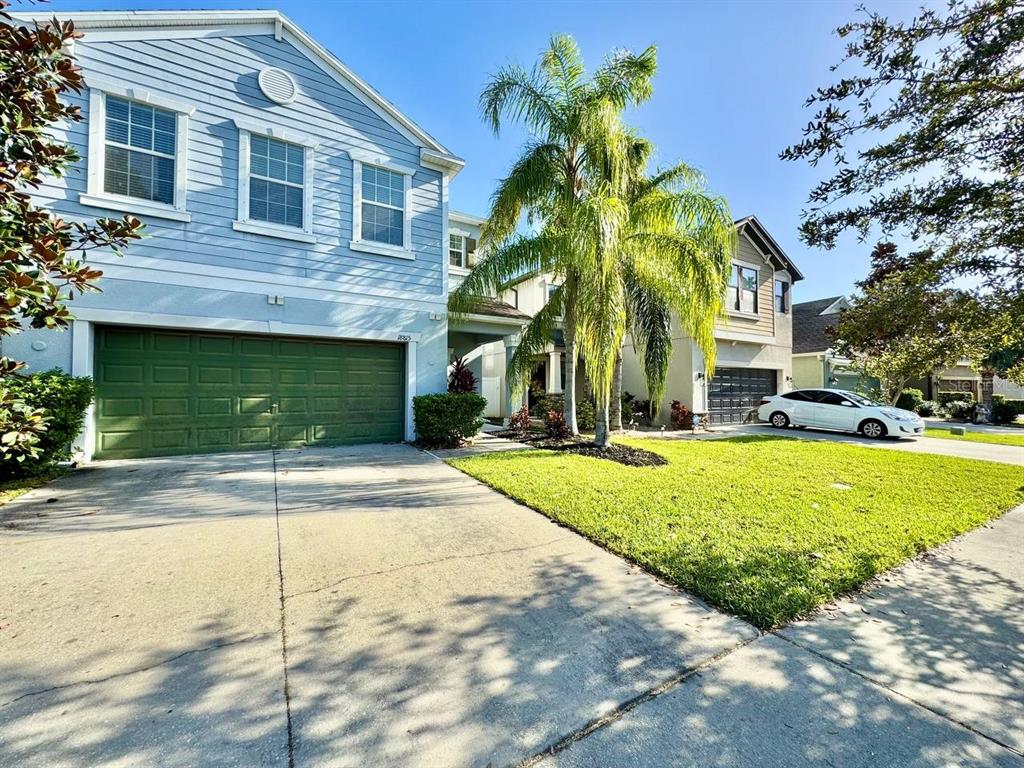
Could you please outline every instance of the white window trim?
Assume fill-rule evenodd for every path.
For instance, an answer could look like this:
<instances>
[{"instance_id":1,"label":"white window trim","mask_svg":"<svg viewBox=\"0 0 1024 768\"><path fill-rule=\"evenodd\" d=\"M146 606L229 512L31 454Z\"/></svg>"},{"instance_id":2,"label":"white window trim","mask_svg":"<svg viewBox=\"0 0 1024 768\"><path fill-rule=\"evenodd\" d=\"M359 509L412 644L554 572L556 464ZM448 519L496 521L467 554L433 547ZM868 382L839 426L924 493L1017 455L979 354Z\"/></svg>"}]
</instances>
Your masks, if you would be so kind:
<instances>
[{"instance_id":1,"label":"white window trim","mask_svg":"<svg viewBox=\"0 0 1024 768\"><path fill-rule=\"evenodd\" d=\"M468 273L468 236L460 231L449 229L449 244L448 249L449 269L457 270L457 275L460 270ZM450 240L452 236L461 238L462 243L461 254L461 263L457 265L450 264L450 255L452 250Z\"/></svg>"},{"instance_id":2,"label":"white window trim","mask_svg":"<svg viewBox=\"0 0 1024 768\"><path fill-rule=\"evenodd\" d=\"M232 228L237 231L315 244L312 213L314 166L314 152L317 142L311 138L294 132L235 119L235 124L238 129L238 180L237 219L232 224ZM303 185L303 226L299 228L249 218L250 152L250 137L254 133L301 146L304 150Z\"/></svg>"},{"instance_id":3,"label":"white window trim","mask_svg":"<svg viewBox=\"0 0 1024 768\"><path fill-rule=\"evenodd\" d=\"M411 199L412 181L415 170L408 167L377 160L365 164L402 174L404 179L403 218L403 246L399 247L362 239L361 227L362 183L362 169L364 162L360 157L366 156L362 153L349 150L353 165L352 237L349 245L352 250L412 260L416 258L411 245Z\"/></svg>"},{"instance_id":4,"label":"white window trim","mask_svg":"<svg viewBox=\"0 0 1024 768\"><path fill-rule=\"evenodd\" d=\"M125 87L119 84L97 78L89 78L88 156L87 161L87 191L79 195L79 204L120 211L147 217L162 218L184 222L192 220L187 208L188 117L196 111L194 106L143 89ZM174 112L176 116L175 129L175 178L174 201L171 205L104 192L106 135L106 95L123 98Z\"/></svg>"}]
</instances>

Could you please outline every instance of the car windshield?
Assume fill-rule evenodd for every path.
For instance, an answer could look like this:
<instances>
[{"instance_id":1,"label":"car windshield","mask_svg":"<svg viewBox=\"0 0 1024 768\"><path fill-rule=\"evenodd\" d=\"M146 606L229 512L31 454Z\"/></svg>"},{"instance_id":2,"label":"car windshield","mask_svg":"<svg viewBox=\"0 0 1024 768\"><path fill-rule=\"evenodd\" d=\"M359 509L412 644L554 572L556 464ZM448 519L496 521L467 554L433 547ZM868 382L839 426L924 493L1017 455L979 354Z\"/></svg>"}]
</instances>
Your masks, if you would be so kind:
<instances>
[{"instance_id":1,"label":"car windshield","mask_svg":"<svg viewBox=\"0 0 1024 768\"><path fill-rule=\"evenodd\" d=\"M868 406L881 407L882 404L853 392L844 392L843 394L855 403L862 406Z\"/></svg>"}]
</instances>

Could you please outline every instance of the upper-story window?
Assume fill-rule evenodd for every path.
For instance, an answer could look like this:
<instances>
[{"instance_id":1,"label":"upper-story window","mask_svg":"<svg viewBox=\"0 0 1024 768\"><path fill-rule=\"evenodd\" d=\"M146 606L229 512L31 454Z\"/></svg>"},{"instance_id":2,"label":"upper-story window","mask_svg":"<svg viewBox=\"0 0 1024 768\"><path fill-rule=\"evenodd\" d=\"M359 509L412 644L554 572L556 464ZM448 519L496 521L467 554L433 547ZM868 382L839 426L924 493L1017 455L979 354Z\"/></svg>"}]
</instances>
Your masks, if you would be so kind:
<instances>
[{"instance_id":1,"label":"upper-story window","mask_svg":"<svg viewBox=\"0 0 1024 768\"><path fill-rule=\"evenodd\" d=\"M301 229L303 225L304 194L304 151L300 146L265 136L251 136L250 144L249 220L268 222Z\"/></svg>"},{"instance_id":2,"label":"upper-story window","mask_svg":"<svg viewBox=\"0 0 1024 768\"><path fill-rule=\"evenodd\" d=\"M78 198L82 204L129 212L141 216L188 221L190 217L186 211L186 167L185 160L189 117L195 107L136 88L127 89L118 83L105 81L101 78L90 78L87 191Z\"/></svg>"},{"instance_id":3,"label":"upper-story window","mask_svg":"<svg viewBox=\"0 0 1024 768\"><path fill-rule=\"evenodd\" d=\"M411 191L415 168L403 166L356 149L350 149L349 153L353 158L353 239L349 246L355 250L410 259L414 258L411 240Z\"/></svg>"},{"instance_id":4,"label":"upper-story window","mask_svg":"<svg viewBox=\"0 0 1024 768\"><path fill-rule=\"evenodd\" d=\"M727 292L728 306L731 310L745 313L756 314L758 310L757 303L757 292L758 274L755 268L735 263L730 278L729 287Z\"/></svg>"},{"instance_id":5,"label":"upper-story window","mask_svg":"<svg viewBox=\"0 0 1024 768\"><path fill-rule=\"evenodd\" d=\"M175 186L176 117L174 112L107 95L106 101L104 183L103 190L107 193L173 205Z\"/></svg>"},{"instance_id":6,"label":"upper-story window","mask_svg":"<svg viewBox=\"0 0 1024 768\"><path fill-rule=\"evenodd\" d=\"M556 284L548 283L546 286L546 302L550 301L553 294L557 291L560 286Z\"/></svg>"},{"instance_id":7,"label":"upper-story window","mask_svg":"<svg viewBox=\"0 0 1024 768\"><path fill-rule=\"evenodd\" d=\"M362 223L361 240L382 243L400 248L405 246L404 237L405 182L402 174L366 164L362 173Z\"/></svg>"},{"instance_id":8,"label":"upper-story window","mask_svg":"<svg viewBox=\"0 0 1024 768\"><path fill-rule=\"evenodd\" d=\"M463 268L467 268L466 237L460 234L450 234L449 239L449 262L451 266Z\"/></svg>"},{"instance_id":9,"label":"upper-story window","mask_svg":"<svg viewBox=\"0 0 1024 768\"><path fill-rule=\"evenodd\" d=\"M316 143L314 139L293 132L236 119L239 135L238 218L233 224L234 229L255 234L315 243L312 227L313 160Z\"/></svg>"},{"instance_id":10,"label":"upper-story window","mask_svg":"<svg viewBox=\"0 0 1024 768\"><path fill-rule=\"evenodd\" d=\"M779 313L786 313L789 309L789 282L777 279L774 282L774 301L775 311Z\"/></svg>"}]
</instances>

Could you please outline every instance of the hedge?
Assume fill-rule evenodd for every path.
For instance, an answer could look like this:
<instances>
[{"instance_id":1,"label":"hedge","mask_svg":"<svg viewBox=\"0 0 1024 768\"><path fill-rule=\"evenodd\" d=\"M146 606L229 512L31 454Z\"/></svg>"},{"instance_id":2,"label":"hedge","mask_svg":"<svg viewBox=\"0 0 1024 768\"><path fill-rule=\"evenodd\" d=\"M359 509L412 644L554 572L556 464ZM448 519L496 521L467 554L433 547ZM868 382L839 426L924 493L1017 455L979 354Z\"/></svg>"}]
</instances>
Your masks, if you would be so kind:
<instances>
[{"instance_id":1,"label":"hedge","mask_svg":"<svg viewBox=\"0 0 1024 768\"><path fill-rule=\"evenodd\" d=\"M952 402L975 402L975 397L973 393L969 391L937 391L935 400L941 406L945 406Z\"/></svg>"},{"instance_id":2,"label":"hedge","mask_svg":"<svg viewBox=\"0 0 1024 768\"><path fill-rule=\"evenodd\" d=\"M11 459L0 460L0 482L31 477L45 473L55 464L70 457L71 442L81 431L86 411L94 396L93 381L88 377L72 377L58 368L26 375L16 375L5 377L3 387L20 400L35 408L42 408L48 420L46 431L42 433L38 444L39 454L35 457L26 457L21 462Z\"/></svg>"},{"instance_id":3,"label":"hedge","mask_svg":"<svg viewBox=\"0 0 1024 768\"><path fill-rule=\"evenodd\" d=\"M924 401L924 394L921 389L911 388L907 388L902 391L894 406L909 411L916 411L917 407Z\"/></svg>"},{"instance_id":4,"label":"hedge","mask_svg":"<svg viewBox=\"0 0 1024 768\"><path fill-rule=\"evenodd\" d=\"M483 396L473 393L437 393L413 397L413 407L416 431L419 442L426 447L457 447L463 440L471 438L478 434L484 422L482 417L487 401Z\"/></svg>"},{"instance_id":5,"label":"hedge","mask_svg":"<svg viewBox=\"0 0 1024 768\"><path fill-rule=\"evenodd\" d=\"M994 423L1001 424L1013 423L1018 416L1024 415L1024 399L1008 399L1005 395L995 394L992 397L991 419Z\"/></svg>"}]
</instances>

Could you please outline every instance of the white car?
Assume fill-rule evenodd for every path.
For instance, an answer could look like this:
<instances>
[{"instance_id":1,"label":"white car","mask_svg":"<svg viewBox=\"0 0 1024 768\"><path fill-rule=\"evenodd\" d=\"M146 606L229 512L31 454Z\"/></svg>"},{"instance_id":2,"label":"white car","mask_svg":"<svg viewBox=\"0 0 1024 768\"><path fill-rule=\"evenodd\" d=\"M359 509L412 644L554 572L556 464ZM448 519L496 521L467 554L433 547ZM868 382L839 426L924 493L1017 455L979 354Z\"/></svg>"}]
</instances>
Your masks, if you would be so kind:
<instances>
[{"instance_id":1,"label":"white car","mask_svg":"<svg viewBox=\"0 0 1024 768\"><path fill-rule=\"evenodd\" d=\"M915 437L923 434L924 424L920 416L910 411L884 405L849 391L824 389L798 389L779 395L764 396L757 410L759 419L777 428L785 428L790 426L823 428L859 433L869 438L900 437Z\"/></svg>"}]
</instances>

